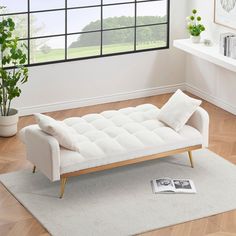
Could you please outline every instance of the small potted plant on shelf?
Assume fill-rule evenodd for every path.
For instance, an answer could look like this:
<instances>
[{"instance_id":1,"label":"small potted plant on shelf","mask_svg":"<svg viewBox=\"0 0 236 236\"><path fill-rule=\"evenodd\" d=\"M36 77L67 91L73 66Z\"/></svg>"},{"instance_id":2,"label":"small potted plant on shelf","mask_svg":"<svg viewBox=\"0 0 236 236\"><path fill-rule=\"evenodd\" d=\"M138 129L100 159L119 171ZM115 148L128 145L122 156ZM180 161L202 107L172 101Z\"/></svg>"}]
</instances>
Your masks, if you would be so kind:
<instances>
[{"instance_id":1,"label":"small potted plant on shelf","mask_svg":"<svg viewBox=\"0 0 236 236\"><path fill-rule=\"evenodd\" d=\"M193 43L199 43L201 39L201 36L200 36L203 31L205 31L205 28L203 24L201 24L201 17L199 16L197 16L197 10L195 9L192 10L192 15L187 17L187 28L190 34L190 37Z\"/></svg>"},{"instance_id":2,"label":"small potted plant on shelf","mask_svg":"<svg viewBox=\"0 0 236 236\"><path fill-rule=\"evenodd\" d=\"M19 85L25 83L28 78L28 69L23 65L27 62L27 57L24 50L27 46L21 43L17 37L14 37L15 25L14 21L10 18L3 18L0 22L0 136L5 137L13 136L17 133L18 113L16 109L11 108L11 103L13 99L20 96L21 92ZM4 7L0 7L1 10Z\"/></svg>"}]
</instances>

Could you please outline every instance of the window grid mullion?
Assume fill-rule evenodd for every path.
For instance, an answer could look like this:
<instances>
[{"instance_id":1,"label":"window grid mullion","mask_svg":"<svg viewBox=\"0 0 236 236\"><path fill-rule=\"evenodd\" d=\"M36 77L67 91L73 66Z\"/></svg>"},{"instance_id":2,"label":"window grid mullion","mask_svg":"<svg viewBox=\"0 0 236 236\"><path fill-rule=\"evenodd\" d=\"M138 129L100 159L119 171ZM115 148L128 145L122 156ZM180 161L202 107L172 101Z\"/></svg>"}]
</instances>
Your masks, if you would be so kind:
<instances>
[{"instance_id":1,"label":"window grid mullion","mask_svg":"<svg viewBox=\"0 0 236 236\"><path fill-rule=\"evenodd\" d=\"M83 34L90 33L94 33L104 31L102 32L117 30L127 29L131 29L135 28L135 26L125 26L127 27L112 28L100 30L87 31L83 32L81 31L73 33L67 33L67 35L67 36L72 35ZM48 35L40 36L30 37L30 39L36 39L49 38L54 37L65 36L66 34L57 34L53 35ZM141 25L137 25L136 24L136 28L140 28L150 26L167 25L168 25L168 22L164 22L162 23L156 23ZM20 40L27 40L27 38L20 38Z\"/></svg>"},{"instance_id":2,"label":"window grid mullion","mask_svg":"<svg viewBox=\"0 0 236 236\"><path fill-rule=\"evenodd\" d=\"M68 49L67 40L68 36L67 32L68 28L67 23L68 23L67 14L68 9L67 8L67 0L65 0L65 60L67 60Z\"/></svg>"},{"instance_id":3,"label":"window grid mullion","mask_svg":"<svg viewBox=\"0 0 236 236\"><path fill-rule=\"evenodd\" d=\"M29 38L22 38L19 40L27 40L28 46L27 57L28 55L28 65L26 66L48 64L67 61L81 60L84 59L101 57L115 55L119 55L137 52L141 52L160 49L169 48L170 30L170 0L166 0L167 5L166 6L167 16L166 22L150 24L141 25L137 25L137 7L139 2L150 2L165 1L163 0L144 0L140 1L136 0L127 2L113 3L103 4L105 1L101 0L100 5L85 6L75 7L68 7L68 0L65 0L65 8L51 9L41 10L35 11L31 11L31 6L30 0L27 0L28 5L27 8L27 12L10 13L6 14L1 14L7 16L23 14L27 14L27 26L28 30L27 37ZM34 63L31 64L31 40L35 39L39 39L55 37L59 37L60 36L64 36L65 43L65 47L64 51L65 55L64 60L60 60ZM31 13L54 12L59 11L65 10L65 34L47 35L41 36L31 37ZM100 30L96 30L84 32L80 32L68 33L68 10L86 8L91 8L94 7L100 7L101 26ZM68 36L71 35L76 35L76 34L80 35L86 33L94 33L96 32L100 32L100 55L88 56L87 57L68 59ZM122 52L111 53L103 55L103 49L104 37L103 32L114 30L121 30L124 29L134 29L134 46L133 50ZM104 6L109 6L124 5L126 4L134 4L134 25L132 26L121 27L106 29L104 29L104 13L103 15ZM166 41L166 46L154 47L156 48L141 49L137 50L137 28L147 26L154 26L156 25L166 25L167 29Z\"/></svg>"},{"instance_id":4,"label":"window grid mullion","mask_svg":"<svg viewBox=\"0 0 236 236\"><path fill-rule=\"evenodd\" d=\"M101 39L100 44L100 54L102 57L103 53L103 0L101 0L101 36L100 41Z\"/></svg>"},{"instance_id":5,"label":"window grid mullion","mask_svg":"<svg viewBox=\"0 0 236 236\"><path fill-rule=\"evenodd\" d=\"M167 46L169 49L170 37L170 0L167 0L167 11L166 16L167 14L167 20L166 18L167 22Z\"/></svg>"},{"instance_id":6,"label":"window grid mullion","mask_svg":"<svg viewBox=\"0 0 236 236\"><path fill-rule=\"evenodd\" d=\"M134 51L136 51L136 47L137 33L137 0L135 0L135 4L134 15L134 21L135 19L134 26Z\"/></svg>"},{"instance_id":7,"label":"window grid mullion","mask_svg":"<svg viewBox=\"0 0 236 236\"><path fill-rule=\"evenodd\" d=\"M110 4L93 5L73 7L67 7L67 10L71 10L78 9L87 8L100 7L101 5L106 6L111 6L122 5L131 4L135 3L136 0L128 2L108 3ZM51 8L53 9L36 10L30 11L30 13L41 13L45 12L62 11L66 9L64 8ZM27 14L28 13L28 9L26 12L14 12L2 14L0 14L0 16L15 15L23 14ZM165 0L143 0L142 1L138 1L139 3L150 2L154 2L163 1Z\"/></svg>"},{"instance_id":8,"label":"window grid mullion","mask_svg":"<svg viewBox=\"0 0 236 236\"><path fill-rule=\"evenodd\" d=\"M28 33L27 31L28 37L27 41L28 45L27 45L28 47L27 53L28 59L28 64L30 64L30 34L31 36L30 27L30 0L28 0L27 17L27 23Z\"/></svg>"}]
</instances>

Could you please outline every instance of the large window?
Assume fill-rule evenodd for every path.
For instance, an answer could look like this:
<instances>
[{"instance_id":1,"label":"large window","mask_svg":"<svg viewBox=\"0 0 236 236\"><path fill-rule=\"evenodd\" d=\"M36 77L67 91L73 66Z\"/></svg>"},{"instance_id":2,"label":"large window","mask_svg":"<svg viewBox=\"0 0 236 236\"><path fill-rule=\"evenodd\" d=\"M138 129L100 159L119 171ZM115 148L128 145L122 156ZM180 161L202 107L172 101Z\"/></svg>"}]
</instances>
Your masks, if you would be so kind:
<instances>
[{"instance_id":1,"label":"large window","mask_svg":"<svg viewBox=\"0 0 236 236\"><path fill-rule=\"evenodd\" d=\"M16 24L16 35L28 46L28 65L36 65L82 59L136 52L168 48L169 46L169 0L39 0L2 0L0 5L8 7L1 12L1 17L12 17Z\"/></svg>"}]
</instances>

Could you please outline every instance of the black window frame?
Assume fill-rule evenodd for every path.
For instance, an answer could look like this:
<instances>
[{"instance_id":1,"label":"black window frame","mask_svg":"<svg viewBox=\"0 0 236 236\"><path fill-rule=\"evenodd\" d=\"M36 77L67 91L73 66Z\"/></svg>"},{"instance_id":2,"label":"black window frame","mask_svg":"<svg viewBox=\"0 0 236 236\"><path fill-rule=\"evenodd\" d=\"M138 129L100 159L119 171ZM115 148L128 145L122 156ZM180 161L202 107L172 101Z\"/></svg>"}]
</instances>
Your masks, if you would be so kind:
<instances>
[{"instance_id":1,"label":"black window frame","mask_svg":"<svg viewBox=\"0 0 236 236\"><path fill-rule=\"evenodd\" d=\"M25 66L29 67L53 64L84 60L91 59L114 56L145 52L157 50L169 49L170 42L170 0L133 0L126 2L122 2L112 3L103 4L103 0L100 0L102 4L93 5L72 7L68 7L67 0L65 0L65 7L61 8L40 10L34 10L30 11L30 0L26 0L27 2L27 12L15 12L0 14L1 17L17 15L27 15L27 30L28 30L26 38L20 38L21 41L27 41L27 59L28 63ZM63 35L65 38L64 59L60 60L43 62L30 63L30 41L36 39L58 37ZM65 11L65 32L62 34L49 35L43 36L39 36L31 37L30 32L30 15L33 13L56 12L57 11ZM101 7L101 29L92 31L68 33L67 28L68 10L88 8L92 8L95 7ZM67 58L68 54L68 49L67 36L74 35L84 34L89 33L93 33L96 32L100 32L101 34L100 55L89 56L85 57L73 58ZM127 4L134 4L134 25L125 27L107 29L103 29L103 6L110 6L125 5ZM121 30L124 29L134 29L134 50L130 51L110 53L108 54L103 54L103 32L108 31L117 30ZM158 25L166 25L167 28L166 33L167 33L166 38L166 46L143 49L136 49L137 43L137 34L136 32L138 27L156 26ZM141 25L137 25L137 3L153 2L166 1L167 5L167 9L166 22L149 24ZM11 66L7 67L8 68L14 68Z\"/></svg>"}]
</instances>

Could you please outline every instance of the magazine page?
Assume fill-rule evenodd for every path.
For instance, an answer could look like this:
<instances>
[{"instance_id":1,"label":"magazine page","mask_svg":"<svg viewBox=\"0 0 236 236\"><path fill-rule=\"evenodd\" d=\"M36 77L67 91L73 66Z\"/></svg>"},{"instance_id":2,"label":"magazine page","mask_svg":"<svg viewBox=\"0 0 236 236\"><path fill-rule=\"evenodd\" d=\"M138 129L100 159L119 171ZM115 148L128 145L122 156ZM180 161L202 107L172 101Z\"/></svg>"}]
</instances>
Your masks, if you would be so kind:
<instances>
[{"instance_id":1,"label":"magazine page","mask_svg":"<svg viewBox=\"0 0 236 236\"><path fill-rule=\"evenodd\" d=\"M173 183L175 190L176 193L196 193L196 189L192 180L186 179L173 179Z\"/></svg>"},{"instance_id":2,"label":"magazine page","mask_svg":"<svg viewBox=\"0 0 236 236\"><path fill-rule=\"evenodd\" d=\"M162 178L160 179L156 179L152 180L152 184L154 193L165 192L174 192L175 190L175 188L171 179L169 178Z\"/></svg>"}]
</instances>

